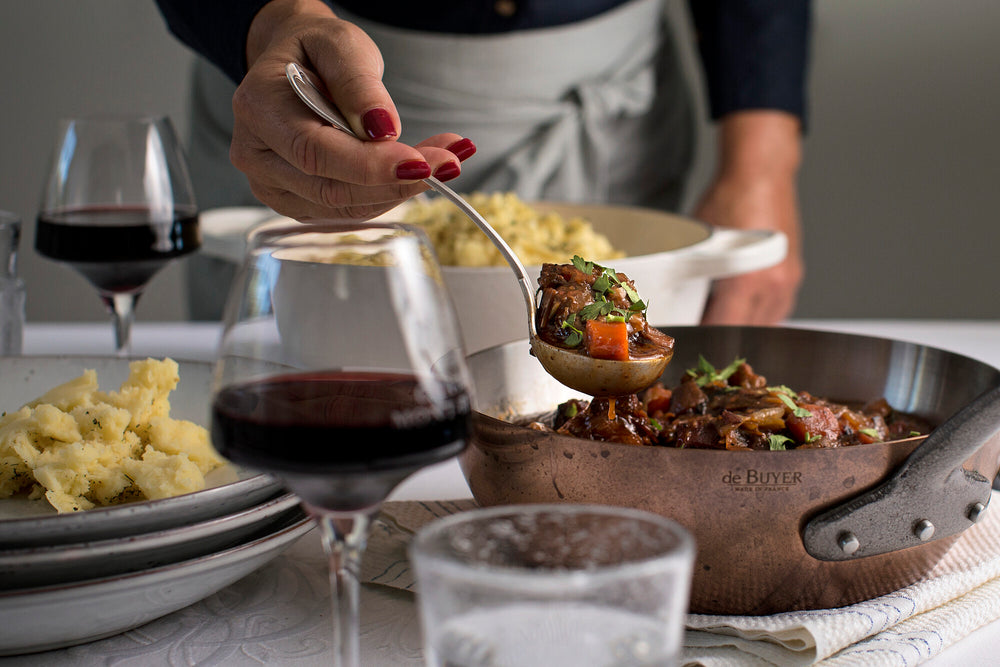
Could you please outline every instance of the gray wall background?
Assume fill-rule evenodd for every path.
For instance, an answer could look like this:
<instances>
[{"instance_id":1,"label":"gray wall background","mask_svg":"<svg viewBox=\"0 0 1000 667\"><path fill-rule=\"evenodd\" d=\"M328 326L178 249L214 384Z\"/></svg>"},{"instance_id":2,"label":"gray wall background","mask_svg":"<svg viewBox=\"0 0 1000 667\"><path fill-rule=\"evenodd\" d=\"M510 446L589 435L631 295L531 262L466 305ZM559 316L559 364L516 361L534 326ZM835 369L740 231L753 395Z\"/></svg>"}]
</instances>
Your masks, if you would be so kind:
<instances>
[{"instance_id":1,"label":"gray wall background","mask_svg":"<svg viewBox=\"0 0 1000 667\"><path fill-rule=\"evenodd\" d=\"M808 271L796 317L1000 318L997 253L1000 249L1000 51L1000 4L993 0L966 0L958 4L919 0L817 0L811 83L811 124L800 183ZM186 136L187 77L193 56L168 33L152 0L68 0L37 2L0 0L0 206L18 213L25 219L20 271L28 285L28 320L101 320L106 317L93 290L74 272L38 256L33 249L33 220L54 130L60 117L119 109L168 114ZM184 272L179 262L158 274L138 307L138 321L185 319ZM704 184L713 167L712 128L705 122L693 190ZM672 12L683 14L681 0L670 0Z\"/></svg>"}]
</instances>

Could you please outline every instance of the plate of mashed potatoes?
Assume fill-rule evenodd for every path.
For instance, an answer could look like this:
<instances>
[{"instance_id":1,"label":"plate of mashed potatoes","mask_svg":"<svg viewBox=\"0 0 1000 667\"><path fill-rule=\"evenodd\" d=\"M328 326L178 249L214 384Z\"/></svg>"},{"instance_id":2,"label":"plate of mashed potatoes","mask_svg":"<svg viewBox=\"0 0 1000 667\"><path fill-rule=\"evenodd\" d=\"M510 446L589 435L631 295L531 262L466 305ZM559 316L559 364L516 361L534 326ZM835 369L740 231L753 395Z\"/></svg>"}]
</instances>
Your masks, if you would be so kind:
<instances>
[{"instance_id":1,"label":"plate of mashed potatoes","mask_svg":"<svg viewBox=\"0 0 1000 667\"><path fill-rule=\"evenodd\" d=\"M59 356L0 358L0 542L10 549L76 541L104 539L164 529L223 516L254 506L283 492L276 479L232 466L214 452L206 430L212 373L211 364L176 360Z\"/></svg>"},{"instance_id":2,"label":"plate of mashed potatoes","mask_svg":"<svg viewBox=\"0 0 1000 667\"><path fill-rule=\"evenodd\" d=\"M141 570L38 587L0 591L0 626L5 630L0 635L0 656L25 654L71 646L124 632L204 599L265 565L314 527L312 522L305 514L285 511L265 531L229 548ZM26 664L42 664L45 658L28 656Z\"/></svg>"}]
</instances>

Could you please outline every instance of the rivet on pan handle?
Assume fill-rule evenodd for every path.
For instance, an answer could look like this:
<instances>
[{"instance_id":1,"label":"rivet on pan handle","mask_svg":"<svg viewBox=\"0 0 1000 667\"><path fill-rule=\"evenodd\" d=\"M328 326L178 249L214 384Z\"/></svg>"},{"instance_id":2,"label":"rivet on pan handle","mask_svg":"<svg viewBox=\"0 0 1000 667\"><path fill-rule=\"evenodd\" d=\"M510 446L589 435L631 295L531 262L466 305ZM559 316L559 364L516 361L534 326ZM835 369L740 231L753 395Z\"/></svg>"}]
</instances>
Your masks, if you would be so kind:
<instances>
[{"instance_id":1,"label":"rivet on pan handle","mask_svg":"<svg viewBox=\"0 0 1000 667\"><path fill-rule=\"evenodd\" d=\"M935 429L888 480L880 485L812 518L804 527L802 539L808 553L819 560L841 561L896 551L960 533L979 519L990 500L991 482L977 472L963 469L961 464L1000 430L1000 386L986 392Z\"/></svg>"}]
</instances>

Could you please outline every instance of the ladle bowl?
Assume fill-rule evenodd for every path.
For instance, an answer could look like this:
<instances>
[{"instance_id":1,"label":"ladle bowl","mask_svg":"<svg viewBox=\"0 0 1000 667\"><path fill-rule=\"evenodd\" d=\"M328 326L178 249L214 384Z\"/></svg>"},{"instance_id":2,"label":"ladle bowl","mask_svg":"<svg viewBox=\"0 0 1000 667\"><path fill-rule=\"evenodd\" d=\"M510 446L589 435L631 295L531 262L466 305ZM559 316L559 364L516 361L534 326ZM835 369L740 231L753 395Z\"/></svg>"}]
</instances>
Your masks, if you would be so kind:
<instances>
[{"instance_id":1,"label":"ladle bowl","mask_svg":"<svg viewBox=\"0 0 1000 667\"><path fill-rule=\"evenodd\" d=\"M519 284L527 310L529 339L532 353L551 376L568 387L593 396L631 394L647 388L658 379L672 357L672 352L626 360L595 359L581 352L552 345L537 336L535 287L523 265L509 246L481 214L456 192L435 178L429 177L423 181L457 206L495 245L514 272ZM286 75L295 92L309 108L336 128L353 136L358 137L341 113L313 82L310 74L295 63L287 63Z\"/></svg>"},{"instance_id":2,"label":"ladle bowl","mask_svg":"<svg viewBox=\"0 0 1000 667\"><path fill-rule=\"evenodd\" d=\"M594 396L617 396L636 392L646 388L658 381L673 356L672 352L645 359L636 359L625 361L594 359L582 353L552 345L542 340L536 335L530 339L531 351L547 372L569 388Z\"/></svg>"}]
</instances>

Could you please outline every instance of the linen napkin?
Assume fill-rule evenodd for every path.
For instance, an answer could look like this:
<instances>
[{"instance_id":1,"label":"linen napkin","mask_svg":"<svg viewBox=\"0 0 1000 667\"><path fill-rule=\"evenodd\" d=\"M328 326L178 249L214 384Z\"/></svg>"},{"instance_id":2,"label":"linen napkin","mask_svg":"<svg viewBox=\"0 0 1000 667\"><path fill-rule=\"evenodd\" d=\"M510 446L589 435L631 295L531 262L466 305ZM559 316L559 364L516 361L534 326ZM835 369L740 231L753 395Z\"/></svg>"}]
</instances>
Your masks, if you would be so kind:
<instances>
[{"instance_id":1,"label":"linen napkin","mask_svg":"<svg viewBox=\"0 0 1000 667\"><path fill-rule=\"evenodd\" d=\"M982 520L962 533L939 563L921 581L881 597L837 609L791 612L767 616L736 616L688 615L682 664L686 667L776 666L787 667L818 664L827 667L858 665L912 666L925 661L982 626L1000 618L1000 510L997 505L999 492L994 490L991 501L995 509L986 511ZM416 587L407 559L407 547L415 531L432 520L476 507L474 499L447 501L403 501L386 503L371 533L362 571L362 581L415 591Z\"/></svg>"}]
</instances>

